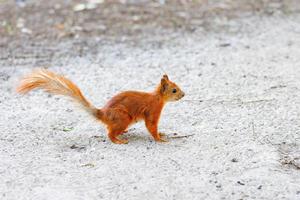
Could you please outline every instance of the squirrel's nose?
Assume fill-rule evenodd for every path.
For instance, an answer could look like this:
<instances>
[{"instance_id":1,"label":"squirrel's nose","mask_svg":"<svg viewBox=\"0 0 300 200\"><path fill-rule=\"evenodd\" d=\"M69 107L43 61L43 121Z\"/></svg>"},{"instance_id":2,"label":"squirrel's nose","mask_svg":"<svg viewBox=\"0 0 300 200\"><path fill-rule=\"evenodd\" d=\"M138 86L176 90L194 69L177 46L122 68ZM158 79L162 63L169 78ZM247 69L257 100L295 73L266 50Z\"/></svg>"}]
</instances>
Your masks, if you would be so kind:
<instances>
[{"instance_id":1,"label":"squirrel's nose","mask_svg":"<svg viewBox=\"0 0 300 200\"><path fill-rule=\"evenodd\" d=\"M184 91L183 93L182 91L182 97L186 96L185 95Z\"/></svg>"}]
</instances>

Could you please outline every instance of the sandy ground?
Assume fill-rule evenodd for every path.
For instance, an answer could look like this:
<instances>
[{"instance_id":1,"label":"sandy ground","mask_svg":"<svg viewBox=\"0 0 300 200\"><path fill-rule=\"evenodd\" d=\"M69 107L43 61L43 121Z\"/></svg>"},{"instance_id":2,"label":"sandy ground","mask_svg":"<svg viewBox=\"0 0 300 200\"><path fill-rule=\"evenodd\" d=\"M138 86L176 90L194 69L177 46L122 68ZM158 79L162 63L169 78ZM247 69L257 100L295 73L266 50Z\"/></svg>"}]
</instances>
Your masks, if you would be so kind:
<instances>
[{"instance_id":1,"label":"sandy ground","mask_svg":"<svg viewBox=\"0 0 300 200\"><path fill-rule=\"evenodd\" d=\"M113 41L96 37L88 38L84 40L68 39L46 46L41 41L33 44L25 42L18 48L12 49L13 42L2 48L0 63L0 131L0 199L14 200L19 199L71 200L92 199L281 199L300 199L300 175L299 171L300 143L300 16L295 14L287 16L278 14L273 16L253 17L232 20L229 31L223 32L197 30L193 32L175 31L162 31L155 35L143 35L142 39L129 41L120 39ZM170 78L180 85L187 95L182 101L168 104L164 110L160 123L160 130L168 135L168 143L154 143L142 123L133 126L126 136L130 141L128 145L115 145L108 141L105 128L65 98L50 95L37 91L25 96L16 95L15 88L19 77L29 72L34 68L42 66L65 75L76 82L90 101L100 108L112 96L119 91L130 89L151 91L159 81L164 69ZM25 56L27 51L33 52L37 56ZM171 138L175 136L193 135L186 138Z\"/></svg>"}]
</instances>

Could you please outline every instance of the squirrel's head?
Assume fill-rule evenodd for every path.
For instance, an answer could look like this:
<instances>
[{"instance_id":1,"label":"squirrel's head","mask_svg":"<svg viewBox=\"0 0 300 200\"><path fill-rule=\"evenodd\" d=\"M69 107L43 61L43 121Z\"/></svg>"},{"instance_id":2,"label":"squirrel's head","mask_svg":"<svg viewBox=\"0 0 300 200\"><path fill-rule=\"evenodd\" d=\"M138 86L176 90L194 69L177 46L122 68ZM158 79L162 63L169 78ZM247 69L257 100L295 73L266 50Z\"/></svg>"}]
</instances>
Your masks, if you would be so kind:
<instances>
[{"instance_id":1,"label":"squirrel's head","mask_svg":"<svg viewBox=\"0 0 300 200\"><path fill-rule=\"evenodd\" d=\"M161 82L159 86L159 91L158 91L162 96L165 101L176 101L184 97L185 94L174 82L170 81L167 75L163 75Z\"/></svg>"}]
</instances>

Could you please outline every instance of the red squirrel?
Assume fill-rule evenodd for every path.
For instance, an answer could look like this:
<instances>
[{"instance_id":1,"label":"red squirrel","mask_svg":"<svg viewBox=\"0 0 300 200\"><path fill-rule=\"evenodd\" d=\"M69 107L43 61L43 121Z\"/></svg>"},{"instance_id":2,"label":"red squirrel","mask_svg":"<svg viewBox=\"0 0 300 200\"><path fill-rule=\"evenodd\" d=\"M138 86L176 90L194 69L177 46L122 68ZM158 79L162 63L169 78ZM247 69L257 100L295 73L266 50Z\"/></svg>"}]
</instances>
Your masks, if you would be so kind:
<instances>
[{"instance_id":1,"label":"red squirrel","mask_svg":"<svg viewBox=\"0 0 300 200\"><path fill-rule=\"evenodd\" d=\"M128 140L118 138L119 135L126 133L129 126L137 121L144 120L147 128L153 137L155 141L162 142L167 142L161 138L162 134L158 132L158 124L161 112L166 103L172 101L176 101L184 97L184 93L174 82L170 81L167 75L163 75L159 84L156 89L152 92L126 91L120 93L111 98L103 108L96 108L85 98L79 88L71 81L63 76L44 69L34 71L30 74L22 79L20 84L17 89L17 92L24 94L34 89L43 89L49 93L68 96L70 97L82 105L84 109L107 126L108 136L113 143L120 144L124 144L128 143Z\"/></svg>"}]
</instances>

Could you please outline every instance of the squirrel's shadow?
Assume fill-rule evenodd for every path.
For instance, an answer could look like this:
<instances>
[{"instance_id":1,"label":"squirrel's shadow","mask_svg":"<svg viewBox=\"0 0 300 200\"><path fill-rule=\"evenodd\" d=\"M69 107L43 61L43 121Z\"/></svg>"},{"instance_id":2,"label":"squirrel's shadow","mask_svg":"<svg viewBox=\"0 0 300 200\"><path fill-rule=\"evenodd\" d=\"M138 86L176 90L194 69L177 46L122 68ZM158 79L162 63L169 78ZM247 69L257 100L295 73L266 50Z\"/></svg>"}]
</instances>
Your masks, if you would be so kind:
<instances>
[{"instance_id":1,"label":"squirrel's shadow","mask_svg":"<svg viewBox=\"0 0 300 200\"><path fill-rule=\"evenodd\" d=\"M152 141L150 137L148 135L133 133L129 133L127 134L126 134L120 137L121 138L128 139L130 144L130 142L135 142L144 141L142 142Z\"/></svg>"},{"instance_id":2,"label":"squirrel's shadow","mask_svg":"<svg viewBox=\"0 0 300 200\"><path fill-rule=\"evenodd\" d=\"M119 136L120 139L124 139L129 140L129 143L134 142L141 141L148 142L146 141L151 141L151 137L147 135L136 133L127 133ZM103 135L104 136L93 136L92 138L97 140L99 142L110 142L112 143L107 136Z\"/></svg>"},{"instance_id":3,"label":"squirrel's shadow","mask_svg":"<svg viewBox=\"0 0 300 200\"><path fill-rule=\"evenodd\" d=\"M68 146L72 149L79 150L77 151L84 150L89 147L99 145L99 143L105 143L114 145L109 139L106 135L102 134L104 135L95 135L91 137L88 138L88 142L82 142ZM154 142L154 141L151 136L144 133L135 132L133 128L132 132L127 133L119 136L121 140L122 139L125 139L129 141L129 145L131 143L150 143ZM173 141L171 140L187 137L191 136L193 135L178 136L174 136L174 134L167 134L163 136L162 137L168 141ZM86 144L81 144L84 143Z\"/></svg>"}]
</instances>

